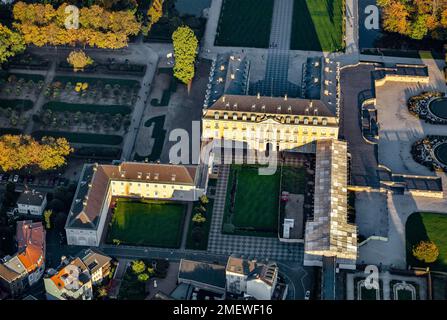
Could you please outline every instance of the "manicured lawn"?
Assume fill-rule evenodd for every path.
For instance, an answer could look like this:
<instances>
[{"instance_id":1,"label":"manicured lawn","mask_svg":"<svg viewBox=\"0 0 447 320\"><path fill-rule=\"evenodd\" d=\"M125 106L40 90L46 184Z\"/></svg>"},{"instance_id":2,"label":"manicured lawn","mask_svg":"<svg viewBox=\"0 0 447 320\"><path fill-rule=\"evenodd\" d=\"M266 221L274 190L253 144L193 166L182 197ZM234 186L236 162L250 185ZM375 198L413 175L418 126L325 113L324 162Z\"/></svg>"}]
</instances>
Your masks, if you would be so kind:
<instances>
[{"instance_id":1,"label":"manicured lawn","mask_svg":"<svg viewBox=\"0 0 447 320\"><path fill-rule=\"evenodd\" d=\"M186 245L186 249L199 250L207 250L208 240L211 223L213 210L214 199L209 199L209 203L205 206L206 208L206 219L205 223L201 226L203 231L204 236L202 238L200 242L196 243L193 239L192 235L195 224L193 221L190 221L189 225Z\"/></svg>"},{"instance_id":2,"label":"manicured lawn","mask_svg":"<svg viewBox=\"0 0 447 320\"><path fill-rule=\"evenodd\" d=\"M4 108L5 109L9 108L14 109L21 109L25 111L28 110L32 109L34 103L30 100L14 99L10 100L6 99L0 99L0 108Z\"/></svg>"},{"instance_id":3,"label":"manicured lawn","mask_svg":"<svg viewBox=\"0 0 447 320\"><path fill-rule=\"evenodd\" d=\"M433 270L447 271L447 214L430 213L426 212L412 214L407 220L406 225L406 244L407 254L406 256L408 265L417 266L427 266L427 265L414 258L412 251L413 246L422 241L431 240L436 244L439 250L439 255L437 261L429 265Z\"/></svg>"},{"instance_id":4,"label":"manicured lawn","mask_svg":"<svg viewBox=\"0 0 447 320\"><path fill-rule=\"evenodd\" d=\"M273 8L274 0L223 0L215 42L216 46L254 47L259 48L268 48L272 21Z\"/></svg>"},{"instance_id":5,"label":"manicured lawn","mask_svg":"<svg viewBox=\"0 0 447 320\"><path fill-rule=\"evenodd\" d=\"M263 236L276 236L278 225L278 221L280 177L279 169L274 175L259 175L258 170L259 166L239 165L232 165L227 190L227 195L224 220L224 223L232 223L236 228L234 233L239 234ZM235 187L234 200L234 209L231 214L231 207L232 191Z\"/></svg>"},{"instance_id":6,"label":"manicured lawn","mask_svg":"<svg viewBox=\"0 0 447 320\"><path fill-rule=\"evenodd\" d=\"M159 161L163 148L165 138L166 134L166 130L164 129L165 115L161 116L153 117L145 122L144 126L149 127L154 126L152 133L152 137L155 141L152 148L151 154L146 156L142 156L136 153L134 157L135 161L145 161L147 158L147 161Z\"/></svg>"},{"instance_id":7,"label":"manicured lawn","mask_svg":"<svg viewBox=\"0 0 447 320\"><path fill-rule=\"evenodd\" d=\"M343 37L343 6L344 0L295 0L294 4L292 29L291 50L336 51L344 48Z\"/></svg>"},{"instance_id":8,"label":"manicured lawn","mask_svg":"<svg viewBox=\"0 0 447 320\"><path fill-rule=\"evenodd\" d=\"M56 131L45 131L36 131L32 133L32 136L38 140L44 136L50 136L58 138L61 137L66 138L69 142L74 143L96 144L100 144L117 145L121 144L123 140L122 136L116 135L93 134L87 133L79 133Z\"/></svg>"},{"instance_id":9,"label":"manicured lawn","mask_svg":"<svg viewBox=\"0 0 447 320\"><path fill-rule=\"evenodd\" d=\"M118 199L116 208L111 221L112 224L107 235L107 242L112 243L113 239L121 240L121 244L176 248L180 246L185 208L184 205L175 203L159 201L135 201L124 199Z\"/></svg>"},{"instance_id":10,"label":"manicured lawn","mask_svg":"<svg viewBox=\"0 0 447 320\"><path fill-rule=\"evenodd\" d=\"M47 103L43 106L43 109L51 109L52 111L69 112L80 112L85 113L89 112L94 113L107 113L115 115L116 114L128 114L132 111L129 107L121 105L105 105L83 104L77 104L67 103L56 101L52 101Z\"/></svg>"},{"instance_id":11,"label":"manicured lawn","mask_svg":"<svg viewBox=\"0 0 447 320\"><path fill-rule=\"evenodd\" d=\"M306 184L307 180L306 179L306 168L287 167L283 167L282 170L281 191L287 191L293 194L304 194L305 192Z\"/></svg>"}]
</instances>

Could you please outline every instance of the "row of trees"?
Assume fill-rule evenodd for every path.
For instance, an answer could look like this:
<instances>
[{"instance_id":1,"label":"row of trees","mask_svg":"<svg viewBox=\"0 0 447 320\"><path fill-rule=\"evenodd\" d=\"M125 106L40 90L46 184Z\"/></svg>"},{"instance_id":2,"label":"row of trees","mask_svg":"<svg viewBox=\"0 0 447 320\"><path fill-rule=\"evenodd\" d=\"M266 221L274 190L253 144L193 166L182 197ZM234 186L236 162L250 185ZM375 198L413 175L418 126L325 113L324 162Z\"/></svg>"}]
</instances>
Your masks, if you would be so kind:
<instances>
[{"instance_id":1,"label":"row of trees","mask_svg":"<svg viewBox=\"0 0 447 320\"><path fill-rule=\"evenodd\" d=\"M447 40L447 2L442 0L378 0L378 4L383 8L383 24L385 31L394 32L407 36L411 38L420 40L427 36L440 40Z\"/></svg>"},{"instance_id":2,"label":"row of trees","mask_svg":"<svg viewBox=\"0 0 447 320\"><path fill-rule=\"evenodd\" d=\"M69 15L64 12L68 4L64 4L55 9L49 4L27 4L23 2L19 2L14 5L13 14L16 21L14 24L15 28L22 33L26 44L33 44L37 46L50 45L74 45L79 44L88 45L93 47L115 49L127 46L129 36L138 34L141 28L141 23L137 21L133 11L129 10L119 11L109 11L99 6L95 5L89 7L85 7L79 10L79 28L66 28L65 23Z\"/></svg>"},{"instance_id":3,"label":"row of trees","mask_svg":"<svg viewBox=\"0 0 447 320\"><path fill-rule=\"evenodd\" d=\"M20 170L25 168L36 167L42 170L49 170L58 168L66 163L66 158L73 150L67 140L63 138L44 137L39 141L34 140L31 136L23 135L4 135L0 137L0 166L3 171Z\"/></svg>"}]
</instances>

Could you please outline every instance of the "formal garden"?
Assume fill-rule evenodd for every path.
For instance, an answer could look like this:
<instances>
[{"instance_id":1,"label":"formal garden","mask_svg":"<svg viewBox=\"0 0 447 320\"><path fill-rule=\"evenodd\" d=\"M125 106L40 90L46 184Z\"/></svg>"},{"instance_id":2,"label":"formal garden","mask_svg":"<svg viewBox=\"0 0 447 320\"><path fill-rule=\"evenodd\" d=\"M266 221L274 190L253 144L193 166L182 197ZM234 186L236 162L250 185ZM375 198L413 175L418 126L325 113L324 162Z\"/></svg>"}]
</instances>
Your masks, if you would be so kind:
<instances>
[{"instance_id":1,"label":"formal garden","mask_svg":"<svg viewBox=\"0 0 447 320\"><path fill-rule=\"evenodd\" d=\"M407 106L410 113L415 116L423 120L428 123L433 124L447 124L447 98L443 98L445 94L443 92L433 91L428 92L423 92L418 95L410 97L407 102Z\"/></svg>"},{"instance_id":2,"label":"formal garden","mask_svg":"<svg viewBox=\"0 0 447 320\"><path fill-rule=\"evenodd\" d=\"M208 240L211 224L213 210L214 200L209 198L205 196L202 196L199 201L195 203L189 225L186 244L186 249L197 250L207 250Z\"/></svg>"},{"instance_id":3,"label":"formal garden","mask_svg":"<svg viewBox=\"0 0 447 320\"><path fill-rule=\"evenodd\" d=\"M243 1L235 0L223 0L219 21L216 33L215 46L244 47L269 48L269 43L273 12L274 0L247 0Z\"/></svg>"},{"instance_id":4,"label":"formal garden","mask_svg":"<svg viewBox=\"0 0 447 320\"><path fill-rule=\"evenodd\" d=\"M302 50L331 52L343 50L345 46L343 38L345 30L344 19L344 0L295 0L294 3L292 29L291 50Z\"/></svg>"},{"instance_id":5,"label":"formal garden","mask_svg":"<svg viewBox=\"0 0 447 320\"><path fill-rule=\"evenodd\" d=\"M16 73L6 73L8 72L0 74L0 126L4 128L23 128L29 120L29 111L34 107L34 103L37 99L44 85L43 76L37 75L32 75Z\"/></svg>"},{"instance_id":6,"label":"formal garden","mask_svg":"<svg viewBox=\"0 0 447 320\"><path fill-rule=\"evenodd\" d=\"M370 287L372 288L367 288L365 281L365 278L354 278L354 295L356 300L382 300L383 298L383 284L381 280L379 280L378 287L379 288Z\"/></svg>"},{"instance_id":7,"label":"formal garden","mask_svg":"<svg viewBox=\"0 0 447 320\"><path fill-rule=\"evenodd\" d=\"M186 207L184 204L173 202L153 200L139 200L118 198L111 208L112 216L107 236L107 243L128 245L149 246L171 248L179 248L181 243L182 231Z\"/></svg>"},{"instance_id":8,"label":"formal garden","mask_svg":"<svg viewBox=\"0 0 447 320\"><path fill-rule=\"evenodd\" d=\"M391 300L419 300L419 286L417 283L413 282L403 281L397 280L394 280L390 281L390 286Z\"/></svg>"},{"instance_id":9,"label":"formal garden","mask_svg":"<svg viewBox=\"0 0 447 320\"><path fill-rule=\"evenodd\" d=\"M118 299L121 300L144 300L149 293L147 287L148 281L151 279L161 279L166 278L169 267L169 261L160 259L150 259L152 260L143 259L141 260L134 260L126 270L119 290Z\"/></svg>"},{"instance_id":10,"label":"formal garden","mask_svg":"<svg viewBox=\"0 0 447 320\"><path fill-rule=\"evenodd\" d=\"M406 257L408 266L421 267L430 267L430 269L440 271L447 271L447 240L445 231L447 227L447 214L424 212L416 212L409 216L405 225L406 243ZM420 245L422 250L416 250Z\"/></svg>"},{"instance_id":11,"label":"formal garden","mask_svg":"<svg viewBox=\"0 0 447 320\"><path fill-rule=\"evenodd\" d=\"M426 166L431 170L442 171L447 172L447 136L440 136L428 135L424 139L416 141L412 146L411 153L414 160L422 165Z\"/></svg>"},{"instance_id":12,"label":"formal garden","mask_svg":"<svg viewBox=\"0 0 447 320\"><path fill-rule=\"evenodd\" d=\"M278 219L280 192L280 173L278 169L273 175L260 175L258 171L259 166L253 165L231 165L227 189L226 202L222 230L224 234L232 234L271 237L276 237L278 232Z\"/></svg>"}]
</instances>

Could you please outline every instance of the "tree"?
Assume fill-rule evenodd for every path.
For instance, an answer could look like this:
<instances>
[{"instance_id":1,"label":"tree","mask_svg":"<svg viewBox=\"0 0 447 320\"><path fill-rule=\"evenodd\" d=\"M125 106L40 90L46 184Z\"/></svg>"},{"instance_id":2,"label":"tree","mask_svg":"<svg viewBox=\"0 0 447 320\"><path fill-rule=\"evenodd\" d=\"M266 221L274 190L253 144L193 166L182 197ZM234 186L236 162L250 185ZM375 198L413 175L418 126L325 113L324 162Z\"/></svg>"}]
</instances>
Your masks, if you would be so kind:
<instances>
[{"instance_id":1,"label":"tree","mask_svg":"<svg viewBox=\"0 0 447 320\"><path fill-rule=\"evenodd\" d=\"M197 213L193 216L192 221L198 224L200 224L206 222L206 218L200 213Z\"/></svg>"},{"instance_id":2,"label":"tree","mask_svg":"<svg viewBox=\"0 0 447 320\"><path fill-rule=\"evenodd\" d=\"M104 286L102 286L98 288L98 296L99 298L103 298L107 296L108 295L108 291L106 287Z\"/></svg>"},{"instance_id":3,"label":"tree","mask_svg":"<svg viewBox=\"0 0 447 320\"><path fill-rule=\"evenodd\" d=\"M138 274L138 277L137 277L140 282L147 282L145 281L149 280L150 276L148 274L144 273L142 273Z\"/></svg>"},{"instance_id":4,"label":"tree","mask_svg":"<svg viewBox=\"0 0 447 320\"><path fill-rule=\"evenodd\" d=\"M70 53L67 59L68 64L69 63L73 66L73 70L76 72L79 71L83 71L86 66L90 65L94 62L93 59L86 55L84 51L80 50L75 50L71 52Z\"/></svg>"},{"instance_id":5,"label":"tree","mask_svg":"<svg viewBox=\"0 0 447 320\"><path fill-rule=\"evenodd\" d=\"M378 5L382 7L383 15L383 24L385 31L394 32L419 40L428 37L440 40L447 40L447 1L429 0L378 0Z\"/></svg>"},{"instance_id":6,"label":"tree","mask_svg":"<svg viewBox=\"0 0 447 320\"><path fill-rule=\"evenodd\" d=\"M200 197L200 201L202 205L205 205L209 203L209 200L207 196L206 195L203 195Z\"/></svg>"},{"instance_id":7,"label":"tree","mask_svg":"<svg viewBox=\"0 0 447 320\"><path fill-rule=\"evenodd\" d=\"M432 263L436 261L439 255L439 251L435 243L431 241L421 241L421 242L414 246L412 252L413 254L417 259L426 263Z\"/></svg>"},{"instance_id":8,"label":"tree","mask_svg":"<svg viewBox=\"0 0 447 320\"><path fill-rule=\"evenodd\" d=\"M44 217L46 225L46 229L50 229L51 227L51 217L53 213L53 211L51 210L45 210L44 213Z\"/></svg>"},{"instance_id":9,"label":"tree","mask_svg":"<svg viewBox=\"0 0 447 320\"><path fill-rule=\"evenodd\" d=\"M19 53L23 52L25 49L25 42L21 34L17 32L11 30L5 26L0 23L0 64L6 62L9 58L14 56Z\"/></svg>"},{"instance_id":10,"label":"tree","mask_svg":"<svg viewBox=\"0 0 447 320\"><path fill-rule=\"evenodd\" d=\"M148 21L148 22L144 29L144 33L147 35L151 29L153 25L157 23L163 15L163 4L164 0L153 0L153 2L150 8L147 13Z\"/></svg>"},{"instance_id":11,"label":"tree","mask_svg":"<svg viewBox=\"0 0 447 320\"><path fill-rule=\"evenodd\" d=\"M132 262L132 269L135 274L139 274L143 273L146 269L146 267L145 263L141 260L136 260Z\"/></svg>"},{"instance_id":12,"label":"tree","mask_svg":"<svg viewBox=\"0 0 447 320\"><path fill-rule=\"evenodd\" d=\"M26 135L4 135L0 137L0 166L3 171L19 170L25 168L32 167L36 167L42 170L49 170L57 168L65 164L66 162L66 158L73 150L66 139L64 138L43 137L39 143L30 136Z\"/></svg>"},{"instance_id":13,"label":"tree","mask_svg":"<svg viewBox=\"0 0 447 320\"><path fill-rule=\"evenodd\" d=\"M184 83L188 85L188 92L195 72L194 66L197 53L198 41L192 29L187 26L181 26L173 33L172 37L174 49L175 62L174 69L174 76L178 79Z\"/></svg>"}]
</instances>

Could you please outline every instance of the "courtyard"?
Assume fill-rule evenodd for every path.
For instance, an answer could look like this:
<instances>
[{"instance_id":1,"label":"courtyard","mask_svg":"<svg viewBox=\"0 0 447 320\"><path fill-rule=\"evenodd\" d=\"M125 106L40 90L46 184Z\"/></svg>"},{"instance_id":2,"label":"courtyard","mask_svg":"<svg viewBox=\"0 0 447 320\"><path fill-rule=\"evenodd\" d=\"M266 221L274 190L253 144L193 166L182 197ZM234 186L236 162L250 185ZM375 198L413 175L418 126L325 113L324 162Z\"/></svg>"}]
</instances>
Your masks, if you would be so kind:
<instances>
[{"instance_id":1,"label":"courtyard","mask_svg":"<svg viewBox=\"0 0 447 320\"><path fill-rule=\"evenodd\" d=\"M427 265L417 260L413 257L412 250L413 246L420 242L429 240L434 242L438 248L439 254L437 261L427 266L434 270L447 271L447 240L445 236L445 230L447 230L447 215L445 214L424 212L417 212L409 216L405 225L406 237L407 259L408 265L425 267Z\"/></svg>"},{"instance_id":2,"label":"courtyard","mask_svg":"<svg viewBox=\"0 0 447 320\"><path fill-rule=\"evenodd\" d=\"M146 200L137 201L128 199L117 199L115 207L107 237L107 242L111 243L115 240L119 240L120 244L173 248L177 248L180 246L185 209L185 205L177 203L160 201Z\"/></svg>"},{"instance_id":3,"label":"courtyard","mask_svg":"<svg viewBox=\"0 0 447 320\"><path fill-rule=\"evenodd\" d=\"M344 48L343 33L344 14L343 7L344 3L343 0L294 0L293 16L291 50L302 50L330 52L342 50Z\"/></svg>"},{"instance_id":4,"label":"courtyard","mask_svg":"<svg viewBox=\"0 0 447 320\"><path fill-rule=\"evenodd\" d=\"M225 213L223 225L223 232L242 235L265 236L273 237L277 236L278 226L279 193L280 187L280 173L278 169L274 175L259 175L258 170L259 166L241 165L232 165L230 171L227 190L226 199Z\"/></svg>"}]
</instances>

